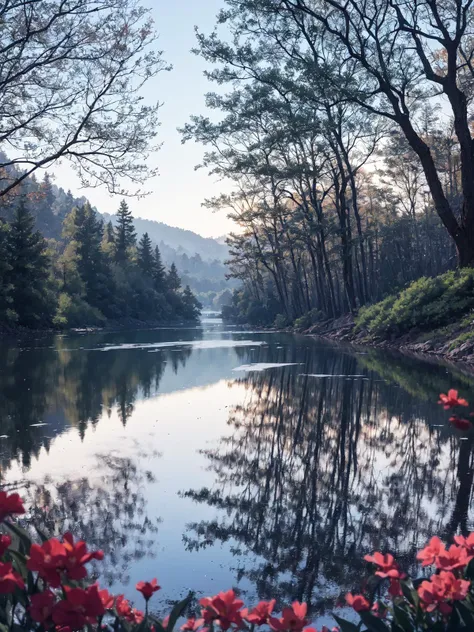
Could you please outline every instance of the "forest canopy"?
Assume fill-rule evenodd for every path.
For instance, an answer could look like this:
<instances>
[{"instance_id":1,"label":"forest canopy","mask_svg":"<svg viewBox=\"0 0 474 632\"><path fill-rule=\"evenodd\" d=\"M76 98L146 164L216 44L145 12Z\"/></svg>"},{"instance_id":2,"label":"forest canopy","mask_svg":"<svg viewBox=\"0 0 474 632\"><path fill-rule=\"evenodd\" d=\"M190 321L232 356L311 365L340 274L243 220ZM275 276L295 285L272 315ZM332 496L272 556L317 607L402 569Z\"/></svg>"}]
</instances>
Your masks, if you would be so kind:
<instances>
[{"instance_id":1,"label":"forest canopy","mask_svg":"<svg viewBox=\"0 0 474 632\"><path fill-rule=\"evenodd\" d=\"M75 199L71 193L53 187L50 177L46 175L41 183L31 176L21 184L21 193L0 198L0 322L8 326L22 326L31 328L100 326L111 321L133 320L163 322L197 320L201 305L188 286L182 287L181 279L174 263L167 269L162 260L158 245L154 244L146 232L138 241L135 231L132 214L127 202L123 199L118 209L116 224L105 223L85 199Z\"/></svg>"},{"instance_id":2,"label":"forest canopy","mask_svg":"<svg viewBox=\"0 0 474 632\"><path fill-rule=\"evenodd\" d=\"M227 210L240 228L229 238L231 275L243 282L243 290L234 295L233 316L255 324L289 323L309 315L309 320L335 317L379 300L423 276L435 276L457 267L474 265L474 157L471 131L474 45L472 0L412 2L397 0L347 0L228 0L218 16L216 30L209 35L197 31L197 53L211 65L208 77L219 89L206 95L213 117L195 116L182 128L183 140L194 139L207 147L202 167L234 184L234 193L207 200L208 207Z\"/></svg>"}]
</instances>

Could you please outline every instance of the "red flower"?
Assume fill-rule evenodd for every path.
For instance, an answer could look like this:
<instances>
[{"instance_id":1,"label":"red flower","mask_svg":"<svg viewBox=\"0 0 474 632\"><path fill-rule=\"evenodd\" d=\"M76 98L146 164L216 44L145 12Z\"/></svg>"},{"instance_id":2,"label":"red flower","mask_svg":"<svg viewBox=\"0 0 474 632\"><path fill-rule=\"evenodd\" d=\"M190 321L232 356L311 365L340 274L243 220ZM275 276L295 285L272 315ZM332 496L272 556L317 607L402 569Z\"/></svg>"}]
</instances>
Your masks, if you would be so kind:
<instances>
[{"instance_id":1,"label":"red flower","mask_svg":"<svg viewBox=\"0 0 474 632\"><path fill-rule=\"evenodd\" d=\"M88 624L92 624L96 622L98 617L105 614L105 610L98 590L97 585L93 585L85 590L80 588L71 588L67 586L63 587L66 597L55 605L53 609L53 620L56 624L70 627L74 630L80 630Z\"/></svg>"},{"instance_id":2,"label":"red flower","mask_svg":"<svg viewBox=\"0 0 474 632\"><path fill-rule=\"evenodd\" d=\"M126 617L130 612L131 614L131 607L128 601L125 599L123 594L116 597L115 606L118 615L121 616Z\"/></svg>"},{"instance_id":3,"label":"red flower","mask_svg":"<svg viewBox=\"0 0 474 632\"><path fill-rule=\"evenodd\" d=\"M440 551L435 561L437 568L442 569L446 571L450 571L467 566L474 557L474 555L468 555L467 549L452 544L449 549Z\"/></svg>"},{"instance_id":4,"label":"red flower","mask_svg":"<svg viewBox=\"0 0 474 632\"><path fill-rule=\"evenodd\" d=\"M134 624L140 624L144 619L144 613L135 608L132 609L131 605L124 597L124 595L120 595L116 597L115 604L115 608L118 616L124 619L129 623Z\"/></svg>"},{"instance_id":5,"label":"red flower","mask_svg":"<svg viewBox=\"0 0 474 632\"><path fill-rule=\"evenodd\" d=\"M390 582L388 592L392 597L396 597L403 596L403 594L399 579L394 578L390 578Z\"/></svg>"},{"instance_id":6,"label":"red flower","mask_svg":"<svg viewBox=\"0 0 474 632\"><path fill-rule=\"evenodd\" d=\"M447 394L440 394L440 399L437 403L443 405L444 409L447 410L454 407L459 406L468 406L468 402L464 399L458 397L458 391L454 389L450 389Z\"/></svg>"},{"instance_id":7,"label":"red flower","mask_svg":"<svg viewBox=\"0 0 474 632\"><path fill-rule=\"evenodd\" d=\"M56 599L54 594L49 590L44 592L35 594L30 597L30 603L29 612L32 619L37 622L43 624L46 629L49 625L51 618L54 604Z\"/></svg>"},{"instance_id":8,"label":"red flower","mask_svg":"<svg viewBox=\"0 0 474 632\"><path fill-rule=\"evenodd\" d=\"M472 425L472 423L468 420L457 416L453 416L449 418L450 423L457 429L461 431L467 431L471 429Z\"/></svg>"},{"instance_id":9,"label":"red flower","mask_svg":"<svg viewBox=\"0 0 474 632\"><path fill-rule=\"evenodd\" d=\"M104 556L103 551L88 552L86 543L83 541L74 542L74 539L71 533L68 532L63 535L63 544L66 554L66 558L64 566L67 573L68 578L76 581L84 578L88 575L84 565L93 559L102 560Z\"/></svg>"},{"instance_id":10,"label":"red flower","mask_svg":"<svg viewBox=\"0 0 474 632\"><path fill-rule=\"evenodd\" d=\"M352 593L348 593L346 596L346 600L347 604L353 608L357 612L365 611L370 610L370 604L366 598L362 595L352 595Z\"/></svg>"},{"instance_id":11,"label":"red flower","mask_svg":"<svg viewBox=\"0 0 474 632\"><path fill-rule=\"evenodd\" d=\"M455 536L454 539L457 545L464 547L470 554L474 554L474 532L465 537L463 536Z\"/></svg>"},{"instance_id":12,"label":"red flower","mask_svg":"<svg viewBox=\"0 0 474 632\"><path fill-rule=\"evenodd\" d=\"M41 577L45 580L53 587L59 587L61 583L61 577L60 572L64 569L66 561L66 549L56 538L52 538L41 545L33 544L30 549L30 557L27 563L27 568L32 571L37 571Z\"/></svg>"},{"instance_id":13,"label":"red flower","mask_svg":"<svg viewBox=\"0 0 474 632\"><path fill-rule=\"evenodd\" d=\"M273 611L275 606L276 600L272 600L268 602L262 600L250 613L247 608L242 611L242 618L246 620L250 623L259 626L268 623L269 618Z\"/></svg>"},{"instance_id":14,"label":"red flower","mask_svg":"<svg viewBox=\"0 0 474 632\"><path fill-rule=\"evenodd\" d=\"M179 629L183 632L195 632L203 625L204 621L205 620L201 618L197 619L193 617L187 620L187 622Z\"/></svg>"},{"instance_id":15,"label":"red flower","mask_svg":"<svg viewBox=\"0 0 474 632\"><path fill-rule=\"evenodd\" d=\"M150 581L152 582L147 582L141 581L136 584L136 590L141 592L146 601L147 601L152 597L154 593L160 590L161 588L157 583L157 579L155 578Z\"/></svg>"},{"instance_id":16,"label":"red flower","mask_svg":"<svg viewBox=\"0 0 474 632\"><path fill-rule=\"evenodd\" d=\"M233 589L226 592L222 592L211 598L204 598L199 601L200 605L203 606L202 615L203 619L207 623L214 621L224 630L228 630L232 623L239 627L242 625L242 618L240 610L243 604L242 600L237 600Z\"/></svg>"},{"instance_id":17,"label":"red flower","mask_svg":"<svg viewBox=\"0 0 474 632\"><path fill-rule=\"evenodd\" d=\"M384 555L376 551L373 555L366 555L364 558L367 562L372 563L379 567L380 570L376 571L376 575L382 578L404 579L407 576L400 572L394 558L391 554L386 554Z\"/></svg>"},{"instance_id":18,"label":"red flower","mask_svg":"<svg viewBox=\"0 0 474 632\"><path fill-rule=\"evenodd\" d=\"M0 535L0 558L4 554L11 544L11 540L10 536L6 535Z\"/></svg>"},{"instance_id":19,"label":"red flower","mask_svg":"<svg viewBox=\"0 0 474 632\"><path fill-rule=\"evenodd\" d=\"M427 566L433 564L440 552L445 551L445 547L439 537L433 536L427 546L417 554L417 559L421 561L423 566Z\"/></svg>"},{"instance_id":20,"label":"red flower","mask_svg":"<svg viewBox=\"0 0 474 632\"><path fill-rule=\"evenodd\" d=\"M20 574L13 570L11 563L0 563L0 594L9 594L13 592L18 586L22 591L25 587L24 582Z\"/></svg>"},{"instance_id":21,"label":"red flower","mask_svg":"<svg viewBox=\"0 0 474 632\"><path fill-rule=\"evenodd\" d=\"M107 589L102 589L101 591L97 585L99 595L102 603L104 607L106 610L110 610L113 608L115 599L114 600L114 596L109 593Z\"/></svg>"},{"instance_id":22,"label":"red flower","mask_svg":"<svg viewBox=\"0 0 474 632\"><path fill-rule=\"evenodd\" d=\"M469 581L456 578L452 572L441 571L438 575L432 575L431 581L424 581L418 588L418 593L422 602L422 608L429 612L433 611L437 609L443 614L449 614L452 610L452 606L449 602L465 599L468 593L470 585Z\"/></svg>"},{"instance_id":23,"label":"red flower","mask_svg":"<svg viewBox=\"0 0 474 632\"><path fill-rule=\"evenodd\" d=\"M132 616L130 622L138 625L142 623L144 619L144 613L138 609L134 608L132 611Z\"/></svg>"},{"instance_id":24,"label":"red flower","mask_svg":"<svg viewBox=\"0 0 474 632\"><path fill-rule=\"evenodd\" d=\"M382 619L386 617L388 612L388 610L385 606L385 605L379 602L375 602L372 607L371 610L374 614L377 617Z\"/></svg>"},{"instance_id":25,"label":"red flower","mask_svg":"<svg viewBox=\"0 0 474 632\"><path fill-rule=\"evenodd\" d=\"M284 608L282 612L282 617L278 619L271 617L269 621L270 627L277 632L301 632L308 623L306 618L307 608L307 604L294 601L291 607Z\"/></svg>"},{"instance_id":26,"label":"red flower","mask_svg":"<svg viewBox=\"0 0 474 632\"><path fill-rule=\"evenodd\" d=\"M22 499L20 498L19 494L15 493L8 495L8 493L0 490L0 521L4 521L5 518L14 514L24 514L25 512Z\"/></svg>"}]
</instances>

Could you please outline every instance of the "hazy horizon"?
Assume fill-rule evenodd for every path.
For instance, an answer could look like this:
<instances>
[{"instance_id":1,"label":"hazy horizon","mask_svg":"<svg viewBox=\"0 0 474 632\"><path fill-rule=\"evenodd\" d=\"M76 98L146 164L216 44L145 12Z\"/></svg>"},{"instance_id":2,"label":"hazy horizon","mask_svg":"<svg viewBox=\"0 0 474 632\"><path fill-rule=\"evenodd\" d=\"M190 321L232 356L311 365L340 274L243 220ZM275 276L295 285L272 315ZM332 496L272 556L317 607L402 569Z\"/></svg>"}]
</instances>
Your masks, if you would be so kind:
<instances>
[{"instance_id":1,"label":"hazy horizon","mask_svg":"<svg viewBox=\"0 0 474 632\"><path fill-rule=\"evenodd\" d=\"M143 199L129 198L129 204L134 216L165 223L172 226L189 230L205 237L221 237L232 231L233 224L224 213L215 213L200 206L205 199L226 190L225 184L207 175L205 170L195 170L195 165L201 161L205 147L190 142L183 145L177 127L183 126L192 114L201 114L205 112L205 93L214 88L203 75L206 66L203 60L190 52L195 43L194 25L209 33L214 27L216 14L224 5L224 0L202 0L198 3L188 0L178 0L172 5L156 0L152 13L159 36L157 47L162 50L165 61L173 66L172 72L164 72L149 81L143 93L146 99L157 99L164 104L160 111L160 127L157 140L163 144L162 148L150 156L149 164L159 169L159 176L149 180L143 188L152 192ZM77 196L85 195L100 212L115 213L121 200L121 196L111 196L105 188L88 189L80 187L78 179L65 161L62 165L53 165L46 170L55 177L55 184L71 191ZM44 172L40 171L36 174L41 178Z\"/></svg>"}]
</instances>

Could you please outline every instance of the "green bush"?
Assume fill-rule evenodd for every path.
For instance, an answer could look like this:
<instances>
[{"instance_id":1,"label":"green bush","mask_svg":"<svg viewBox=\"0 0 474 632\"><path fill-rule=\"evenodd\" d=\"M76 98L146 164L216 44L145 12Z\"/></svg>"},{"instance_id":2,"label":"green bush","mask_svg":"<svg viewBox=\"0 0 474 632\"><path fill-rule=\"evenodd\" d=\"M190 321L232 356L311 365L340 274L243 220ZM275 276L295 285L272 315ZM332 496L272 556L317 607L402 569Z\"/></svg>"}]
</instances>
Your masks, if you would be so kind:
<instances>
[{"instance_id":1,"label":"green bush","mask_svg":"<svg viewBox=\"0 0 474 632\"><path fill-rule=\"evenodd\" d=\"M296 319L294 324L297 329L307 329L313 325L323 320L323 316L322 312L317 309L313 309L302 316L300 318Z\"/></svg>"},{"instance_id":2,"label":"green bush","mask_svg":"<svg viewBox=\"0 0 474 632\"><path fill-rule=\"evenodd\" d=\"M402 335L413 329L426 330L443 326L451 323L453 319L459 318L474 307L474 269L464 269L457 271L451 271L443 275L433 278L424 277L419 279L397 295L388 297L379 303L361 309L356 320L356 329L360 331L364 330L375 336Z\"/></svg>"},{"instance_id":3,"label":"green bush","mask_svg":"<svg viewBox=\"0 0 474 632\"><path fill-rule=\"evenodd\" d=\"M53 320L53 324L58 327L72 327L95 326L101 326L105 323L106 319L97 308L92 307L82 299L77 297L73 298L64 292L59 295L57 310Z\"/></svg>"},{"instance_id":4,"label":"green bush","mask_svg":"<svg viewBox=\"0 0 474 632\"><path fill-rule=\"evenodd\" d=\"M283 314L278 314L275 319L274 323L274 327L277 329L283 329L289 326L291 324L290 323L287 317Z\"/></svg>"}]
</instances>

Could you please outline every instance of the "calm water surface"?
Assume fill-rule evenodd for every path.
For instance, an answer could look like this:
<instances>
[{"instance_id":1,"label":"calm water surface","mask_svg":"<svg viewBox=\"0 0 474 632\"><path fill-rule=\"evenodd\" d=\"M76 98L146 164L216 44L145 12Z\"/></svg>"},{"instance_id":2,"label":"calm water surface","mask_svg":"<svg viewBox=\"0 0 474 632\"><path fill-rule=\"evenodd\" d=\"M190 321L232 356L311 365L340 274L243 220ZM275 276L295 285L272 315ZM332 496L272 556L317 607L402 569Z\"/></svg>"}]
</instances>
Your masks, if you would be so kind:
<instances>
[{"instance_id":1,"label":"calm water surface","mask_svg":"<svg viewBox=\"0 0 474 632\"><path fill-rule=\"evenodd\" d=\"M235 587L250 601L276 596L281 604L296 599L309 601L316 623L329 622L329 613L342 594L357 587L364 572L363 555L378 548L396 553L406 568L413 566L415 553L434 532L449 538L454 532L474 530L472 504L474 438L452 433L446 426L447 414L436 405L438 394L453 386L474 403L474 378L461 370L373 350L362 353L299 336L240 330L206 318L199 327L42 337L26 341L2 342L0 357L0 456L3 481L27 497L31 515L53 534L69 529L106 553L104 582L133 599L135 582L157 576L163 588L155 605L165 613L169 601L193 590L200 596Z\"/></svg>"}]
</instances>

